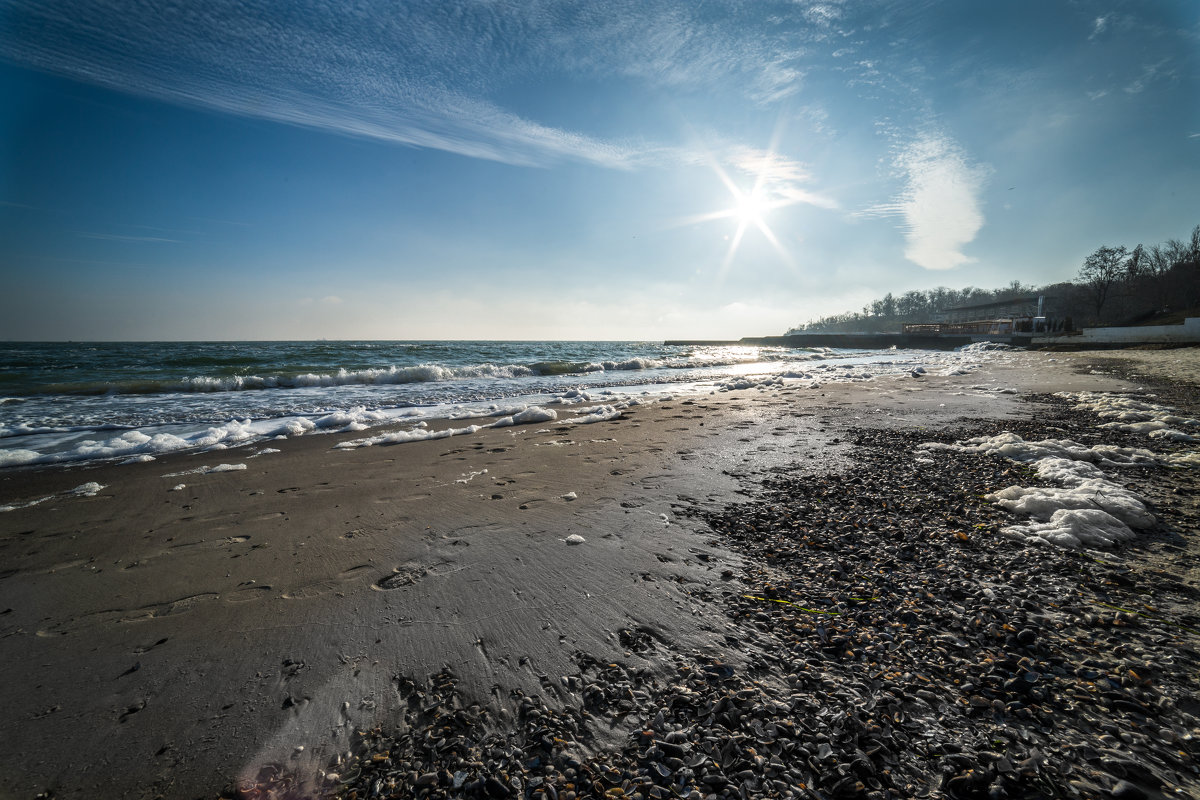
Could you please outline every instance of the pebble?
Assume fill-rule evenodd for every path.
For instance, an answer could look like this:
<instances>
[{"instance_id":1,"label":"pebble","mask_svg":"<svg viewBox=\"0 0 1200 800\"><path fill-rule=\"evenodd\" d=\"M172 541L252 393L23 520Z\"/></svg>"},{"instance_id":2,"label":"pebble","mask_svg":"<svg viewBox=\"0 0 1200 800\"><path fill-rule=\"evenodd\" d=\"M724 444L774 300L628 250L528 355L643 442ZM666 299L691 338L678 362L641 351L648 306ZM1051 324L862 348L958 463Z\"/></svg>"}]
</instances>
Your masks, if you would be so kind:
<instances>
[{"instance_id":1,"label":"pebble","mask_svg":"<svg viewBox=\"0 0 1200 800\"><path fill-rule=\"evenodd\" d=\"M1143 800L1148 797L1147 793L1137 786L1125 780L1120 780L1111 788L1110 795L1118 800Z\"/></svg>"}]
</instances>

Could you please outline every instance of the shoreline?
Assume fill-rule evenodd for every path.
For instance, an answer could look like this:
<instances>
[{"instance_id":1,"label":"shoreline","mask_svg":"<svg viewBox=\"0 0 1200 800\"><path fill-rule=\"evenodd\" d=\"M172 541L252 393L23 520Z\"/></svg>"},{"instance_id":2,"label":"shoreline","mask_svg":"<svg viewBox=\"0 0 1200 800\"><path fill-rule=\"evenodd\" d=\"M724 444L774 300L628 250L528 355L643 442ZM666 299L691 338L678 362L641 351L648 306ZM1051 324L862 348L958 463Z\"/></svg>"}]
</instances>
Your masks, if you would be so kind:
<instances>
[{"instance_id":1,"label":"shoreline","mask_svg":"<svg viewBox=\"0 0 1200 800\"><path fill-rule=\"evenodd\" d=\"M609 411L677 394L699 394L729 385L807 381L811 384L868 380L887 374L904 375L918 368L939 373L975 367L989 356L976 350L962 353L911 351L802 352L778 348L763 357L756 347L737 352L675 352L634 344L612 353L563 349L557 355L569 361L544 361L542 351L498 352L487 346L476 352L414 353L402 342L397 349L373 357L397 356L403 365L340 368L289 376L286 369L247 376L201 375L167 380L160 365L149 367L142 383L130 380L128 363L137 353L112 354L117 364L106 374L94 374L92 383L64 385L67 394L40 393L32 383L13 397L1 397L7 420L0 428L1 467L80 464L134 463L170 453L236 448L284 437L408 426L414 430L408 439L423 438L426 424L447 427L447 420L469 420L483 427L532 405L545 405L571 413L588 404L599 404ZM257 368L269 352L241 354L240 359ZM444 363L411 363L424 355L443 359ZM172 358L200 358L186 349ZM70 392L85 385L90 392Z\"/></svg>"},{"instance_id":2,"label":"shoreline","mask_svg":"<svg viewBox=\"0 0 1200 800\"><path fill-rule=\"evenodd\" d=\"M969 375L837 385L817 390L741 390L674 400L633 410L620 420L577 426L542 424L480 431L470 436L342 451L332 445L358 434L329 434L279 442L281 452L244 460L237 451L164 457L146 464L56 469L0 476L0 502L70 489L87 478L106 485L96 497L72 497L0 515L9 574L0 581L6 697L17 721L4 730L5 766L22 796L53 788L57 796L86 796L100 772L122 796L194 796L256 778L263 763L315 781L358 732L402 717L409 700L394 680L398 674L419 682L450 664L460 695L502 710L514 690L559 714L571 707L571 692L548 688L565 675L582 675L579 653L623 661L662 680L672 658L695 652L741 671L762 655L729 646L745 629L717 599L730 583L724 572L751 574L755 553L720 543L696 512L718 514L771 471L820 477L855 468L851 429L935 431L967 418L1026 419L1031 408L1017 397L1055 389L1133 388L1110 375L1065 375L1063 365L1087 360L1022 354ZM162 476L204 463L245 460L246 470L173 478ZM627 730L612 730L594 739L593 751L620 750ZM574 533L587 541L574 547L564 541ZM968 389L990 380L995 392Z\"/></svg>"}]
</instances>

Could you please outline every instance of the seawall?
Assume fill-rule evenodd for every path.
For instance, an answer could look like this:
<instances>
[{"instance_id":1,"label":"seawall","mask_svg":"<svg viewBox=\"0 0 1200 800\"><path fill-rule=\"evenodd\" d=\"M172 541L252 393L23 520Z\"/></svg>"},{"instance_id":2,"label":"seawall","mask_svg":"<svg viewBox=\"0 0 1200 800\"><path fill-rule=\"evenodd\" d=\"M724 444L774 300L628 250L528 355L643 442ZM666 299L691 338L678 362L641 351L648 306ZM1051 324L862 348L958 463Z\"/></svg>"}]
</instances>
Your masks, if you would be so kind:
<instances>
[{"instance_id":1,"label":"seawall","mask_svg":"<svg viewBox=\"0 0 1200 800\"><path fill-rule=\"evenodd\" d=\"M811 333L780 336L746 337L736 341L724 340L668 340L665 345L704 346L738 345L749 346L771 346L801 348L825 347L855 349L872 349L905 348L949 350L978 341L990 341L1003 342L1026 347L1030 341L1029 336L995 336L977 335L937 336L896 333L864 334L829 333Z\"/></svg>"}]
</instances>

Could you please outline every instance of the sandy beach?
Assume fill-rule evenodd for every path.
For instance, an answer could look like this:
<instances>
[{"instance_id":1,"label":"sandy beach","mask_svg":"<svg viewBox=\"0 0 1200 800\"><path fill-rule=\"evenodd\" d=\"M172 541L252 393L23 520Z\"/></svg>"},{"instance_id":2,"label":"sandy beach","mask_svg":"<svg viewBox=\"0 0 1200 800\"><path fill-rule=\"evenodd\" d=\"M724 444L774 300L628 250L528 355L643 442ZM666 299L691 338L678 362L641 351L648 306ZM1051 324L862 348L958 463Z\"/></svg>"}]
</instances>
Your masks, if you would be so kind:
<instances>
[{"instance_id":1,"label":"sandy beach","mask_svg":"<svg viewBox=\"0 0 1200 800\"><path fill-rule=\"evenodd\" d=\"M782 525L769 510L795 498L811 511L789 518L797 536L816 537L817 505L873 496L871 464L912 463L919 443L1019 430L1025 441L1083 436L1172 455L1188 449L1178 441L1098 428L1101 419L1048 398L1053 392L1151 393L1185 417L1200 414L1200 350L1001 354L966 375L923 375L809 388L787 384L684 397L628 410L619 419L592 424L537 423L405 444L340 449L354 434L315 435L214 452L169 455L147 463L87 468L21 469L0 473L0 536L0 691L7 716L0 735L1 796L189 798L290 787L296 796L352 792L376 779L398 795L562 796L546 769L580 796L617 788L627 795L674 796L683 782L651 773L659 762L644 753L684 748L657 731L680 671L706 664L740 690L780 697L803 686L771 660L809 651L874 674L875 694L913 679L827 646L830 632L777 627L796 622L800 577L819 568L829 581L854 584L845 535L859 537L876 565L887 561L866 521L894 502L907 529L919 518L922 473L880 466L882 509L845 506L848 529L806 556L736 527L739 519ZM1054 772L1055 756L1027 741L1010 743L1024 758L966 756L962 765L928 757L927 796L987 796L991 784L1014 796L1154 796L1196 796L1197 589L1195 468L1157 466L1115 479L1145 499L1156 521L1103 558L1126 577L1097 611L1111 637L1135 636L1125 659L1156 664L1153 677L1130 665L1112 676L1167 699L1126 715L1108 747L1149 766ZM391 743L437 716L412 717L416 684L452 673L455 708L483 708L489 735L523 729L535 705L546 729L566 742L567 719L587 728L531 768L523 783L487 784L479 767L403 764L398 754L371 761L363 731ZM922 573L930 592L941 592L953 577L1001 596L1006 579L1034 592L1038 561L1073 567L1081 552L1019 542L998 532L1018 518L978 496L1037 479L997 455L969 455L981 475L961 497L939 496L943 518L920 517L924 538L945 563L1009 564L996 572ZM902 796L867 754L871 774L816 770L811 795L771 764L761 743L762 761L717 773L685 764L705 793L822 796ZM1081 637L1047 609L1028 612L1025 627L1004 631L995 647L1011 646L1014 675L1076 675L1096 686L1109 668L1054 660ZM591 707L573 677L593 682L608 663L648 681L618 710L617 699ZM1016 716L1002 696L952 686L965 708ZM582 780L586 764L603 762L620 773L609 783ZM1133 610L1117 600L1147 587L1158 593ZM825 678L831 708L841 704L835 671ZM829 734L826 755L843 765L840 739ZM1137 613L1175 621L1155 634ZM1066 590L1056 566L1043 593ZM1153 758L1140 756L1143 733L1158 747ZM978 614L960 595L964 625ZM1055 726L1036 709L1030 726ZM948 461L928 474L966 469ZM827 612L848 614L835 598Z\"/></svg>"}]
</instances>

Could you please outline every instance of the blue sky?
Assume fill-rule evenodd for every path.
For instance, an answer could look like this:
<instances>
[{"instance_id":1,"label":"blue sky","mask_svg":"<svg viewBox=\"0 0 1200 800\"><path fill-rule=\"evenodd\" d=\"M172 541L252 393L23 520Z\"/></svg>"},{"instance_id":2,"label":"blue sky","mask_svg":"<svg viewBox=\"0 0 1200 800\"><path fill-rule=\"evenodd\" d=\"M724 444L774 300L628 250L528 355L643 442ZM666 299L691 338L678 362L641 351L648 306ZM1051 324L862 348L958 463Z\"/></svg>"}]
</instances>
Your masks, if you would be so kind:
<instances>
[{"instance_id":1,"label":"blue sky","mask_svg":"<svg viewBox=\"0 0 1200 800\"><path fill-rule=\"evenodd\" d=\"M0 339L528 338L603 339L721 338L775 333L816 316L856 309L889 291L1065 281L1095 247L1182 238L1200 221L1200 7L1194 2L844 2L833 0L782 2L451 2L208 0L204 3L0 1Z\"/></svg>"}]
</instances>

